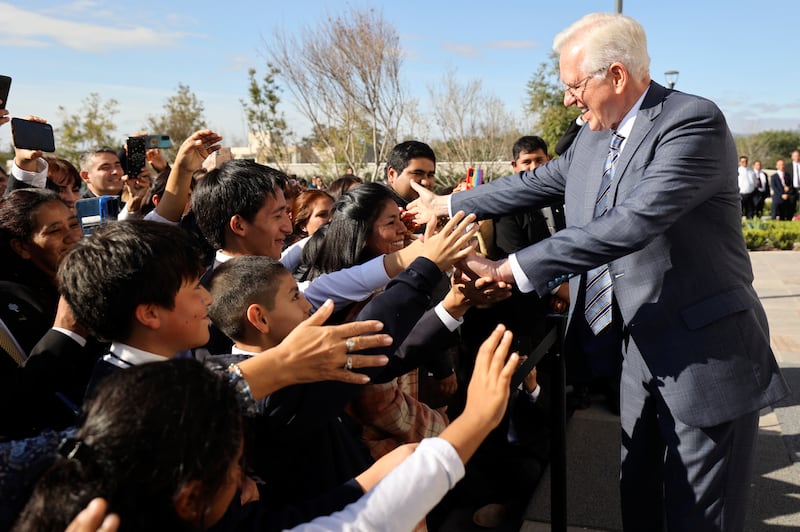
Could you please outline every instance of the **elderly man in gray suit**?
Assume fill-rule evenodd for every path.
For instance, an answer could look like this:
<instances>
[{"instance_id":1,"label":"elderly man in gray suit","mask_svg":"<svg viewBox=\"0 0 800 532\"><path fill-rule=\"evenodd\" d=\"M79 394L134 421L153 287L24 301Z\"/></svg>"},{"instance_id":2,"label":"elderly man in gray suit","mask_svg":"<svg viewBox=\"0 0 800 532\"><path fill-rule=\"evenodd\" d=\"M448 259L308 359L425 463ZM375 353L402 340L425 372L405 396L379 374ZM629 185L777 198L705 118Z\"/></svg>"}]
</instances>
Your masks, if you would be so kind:
<instances>
[{"instance_id":1,"label":"elderly man in gray suit","mask_svg":"<svg viewBox=\"0 0 800 532\"><path fill-rule=\"evenodd\" d=\"M419 186L420 198L409 206L422 219L462 210L484 217L564 200L568 228L497 263L474 258L468 266L474 272L517 283L521 290L546 294L569 277L571 304L567 340L580 350L595 342L622 345L621 410L622 438L621 488L623 523L626 530L743 530L759 409L779 400L789 392L770 347L767 318L752 286L752 269L741 232L735 144L721 111L709 100L664 88L650 79L645 32L637 22L623 15L589 14L555 37L554 48L560 55L560 75L565 84L564 104L580 108L585 122L568 152L547 164L452 196L436 196Z\"/></svg>"}]
</instances>

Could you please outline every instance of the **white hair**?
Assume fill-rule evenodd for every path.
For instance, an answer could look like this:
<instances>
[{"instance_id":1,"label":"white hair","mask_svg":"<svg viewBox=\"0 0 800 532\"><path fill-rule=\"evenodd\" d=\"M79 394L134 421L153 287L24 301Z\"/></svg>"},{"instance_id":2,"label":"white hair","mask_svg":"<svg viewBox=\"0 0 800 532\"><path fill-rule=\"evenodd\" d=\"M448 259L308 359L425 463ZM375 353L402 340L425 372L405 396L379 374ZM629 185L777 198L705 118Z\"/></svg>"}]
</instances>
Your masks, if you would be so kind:
<instances>
[{"instance_id":1,"label":"white hair","mask_svg":"<svg viewBox=\"0 0 800 532\"><path fill-rule=\"evenodd\" d=\"M583 56L579 66L582 72L589 74L601 72L616 61L623 64L634 79L641 81L649 76L650 59L647 50L647 43L644 30L640 24L633 19L622 14L592 13L586 15L556 35L553 42L553 49L559 55L567 45L580 45L583 49Z\"/></svg>"}]
</instances>

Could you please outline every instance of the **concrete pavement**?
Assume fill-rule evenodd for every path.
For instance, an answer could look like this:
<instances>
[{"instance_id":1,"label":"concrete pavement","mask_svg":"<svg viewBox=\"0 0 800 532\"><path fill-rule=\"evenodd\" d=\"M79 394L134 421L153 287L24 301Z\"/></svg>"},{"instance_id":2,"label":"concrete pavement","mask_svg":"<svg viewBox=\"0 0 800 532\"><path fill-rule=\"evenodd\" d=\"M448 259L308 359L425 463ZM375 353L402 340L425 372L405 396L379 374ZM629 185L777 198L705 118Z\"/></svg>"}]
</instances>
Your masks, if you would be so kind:
<instances>
[{"instance_id":1,"label":"concrete pavement","mask_svg":"<svg viewBox=\"0 0 800 532\"><path fill-rule=\"evenodd\" d=\"M755 278L754 285L768 315L772 345L779 364L793 391L789 397L771 409L762 412L746 527L747 531L780 531L800 528L800 252L794 251L751 252ZM621 530L617 484L619 456L619 419L609 413L598 397L590 409L576 411L568 426L567 521L571 530L593 530L612 531ZM536 532L549 530L550 495L549 490L549 476L545 475L529 505L521 532Z\"/></svg>"}]
</instances>

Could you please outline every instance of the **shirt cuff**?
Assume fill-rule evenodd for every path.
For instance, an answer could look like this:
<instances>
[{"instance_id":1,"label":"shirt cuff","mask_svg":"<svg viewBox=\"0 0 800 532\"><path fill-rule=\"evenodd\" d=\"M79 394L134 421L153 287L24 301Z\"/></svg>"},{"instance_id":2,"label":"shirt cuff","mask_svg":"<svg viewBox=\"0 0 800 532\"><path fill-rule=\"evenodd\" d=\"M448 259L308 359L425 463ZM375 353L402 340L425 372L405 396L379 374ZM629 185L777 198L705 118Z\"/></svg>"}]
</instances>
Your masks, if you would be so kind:
<instances>
[{"instance_id":1,"label":"shirt cuff","mask_svg":"<svg viewBox=\"0 0 800 532\"><path fill-rule=\"evenodd\" d=\"M448 217L452 217L452 194L451 194L447 196L447 205Z\"/></svg>"},{"instance_id":2,"label":"shirt cuff","mask_svg":"<svg viewBox=\"0 0 800 532\"><path fill-rule=\"evenodd\" d=\"M161 223L165 223L177 226L179 223L165 218L159 214L154 208L144 216L143 220L153 221ZM123 209L127 211L124 207Z\"/></svg>"},{"instance_id":3,"label":"shirt cuff","mask_svg":"<svg viewBox=\"0 0 800 532\"><path fill-rule=\"evenodd\" d=\"M524 387L524 383L520 383L519 387L520 391L526 395L529 399L531 403L536 403L541 393L541 386L537 383L536 388L532 392L528 393Z\"/></svg>"},{"instance_id":4,"label":"shirt cuff","mask_svg":"<svg viewBox=\"0 0 800 532\"><path fill-rule=\"evenodd\" d=\"M446 328L451 332L455 331L464 321L464 318L459 319L452 316L444 307L442 301L434 307L434 311Z\"/></svg>"},{"instance_id":5,"label":"shirt cuff","mask_svg":"<svg viewBox=\"0 0 800 532\"><path fill-rule=\"evenodd\" d=\"M73 340L81 346L81 347L85 347L87 340L83 337L73 331L64 328L58 327L52 327L52 329L61 333L67 336Z\"/></svg>"},{"instance_id":6,"label":"shirt cuff","mask_svg":"<svg viewBox=\"0 0 800 532\"><path fill-rule=\"evenodd\" d=\"M510 265L515 283L522 293L528 293L533 291L535 287L524 272L519 263L516 257L516 252L508 256L508 261Z\"/></svg>"},{"instance_id":7,"label":"shirt cuff","mask_svg":"<svg viewBox=\"0 0 800 532\"><path fill-rule=\"evenodd\" d=\"M27 171L22 169L17 166L16 162L12 163L11 175L16 179L30 186L38 188L45 188L46 184L48 165L46 161L42 158L36 159L37 169L35 172Z\"/></svg>"}]
</instances>

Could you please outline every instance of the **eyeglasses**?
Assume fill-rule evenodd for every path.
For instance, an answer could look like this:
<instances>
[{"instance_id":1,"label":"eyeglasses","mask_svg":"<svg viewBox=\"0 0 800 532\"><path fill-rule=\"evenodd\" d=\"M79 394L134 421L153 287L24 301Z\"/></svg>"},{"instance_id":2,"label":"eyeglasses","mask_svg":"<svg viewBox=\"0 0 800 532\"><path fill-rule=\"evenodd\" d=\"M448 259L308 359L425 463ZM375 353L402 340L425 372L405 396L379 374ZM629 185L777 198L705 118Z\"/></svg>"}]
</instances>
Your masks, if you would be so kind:
<instances>
[{"instance_id":1,"label":"eyeglasses","mask_svg":"<svg viewBox=\"0 0 800 532\"><path fill-rule=\"evenodd\" d=\"M578 81L573 83L564 83L563 88L564 92L570 94L575 99L582 99L585 90L589 80L597 75L606 71L609 67L607 66L595 71ZM576 92L580 90L580 97Z\"/></svg>"}]
</instances>

